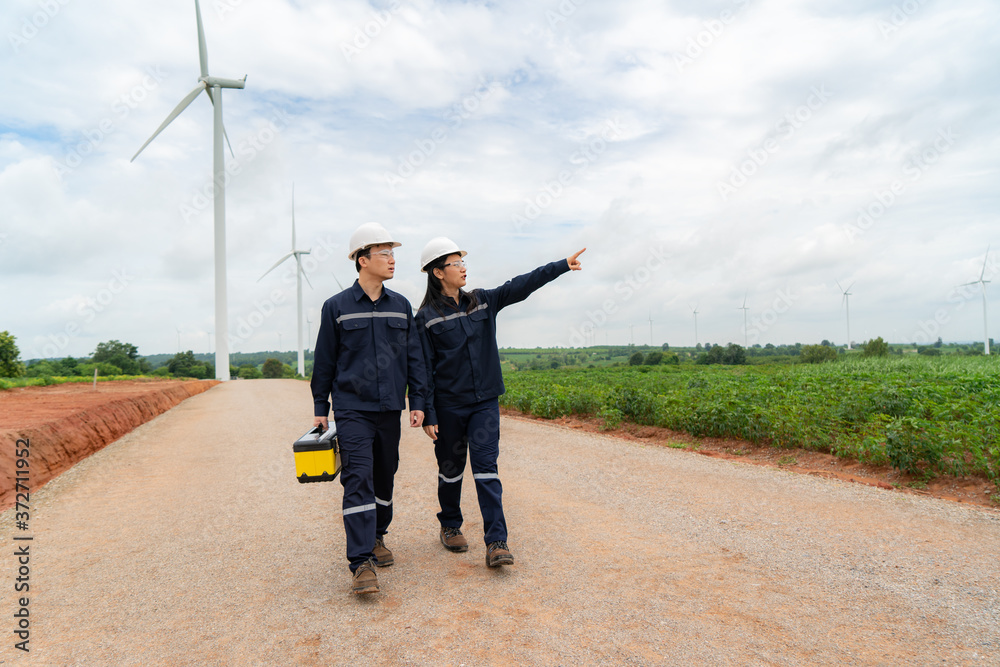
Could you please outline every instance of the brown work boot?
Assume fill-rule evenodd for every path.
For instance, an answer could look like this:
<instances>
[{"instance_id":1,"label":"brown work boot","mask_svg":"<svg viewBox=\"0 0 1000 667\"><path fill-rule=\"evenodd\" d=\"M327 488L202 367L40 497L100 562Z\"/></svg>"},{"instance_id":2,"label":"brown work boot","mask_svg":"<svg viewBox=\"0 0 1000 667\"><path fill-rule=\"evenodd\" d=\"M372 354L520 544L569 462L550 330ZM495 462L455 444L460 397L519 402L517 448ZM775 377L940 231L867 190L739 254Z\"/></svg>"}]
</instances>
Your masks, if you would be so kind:
<instances>
[{"instance_id":1,"label":"brown work boot","mask_svg":"<svg viewBox=\"0 0 1000 667\"><path fill-rule=\"evenodd\" d=\"M514 558L512 554L509 550L506 541L496 541L491 543L487 546L486 563L490 567L497 567L503 565L513 564Z\"/></svg>"},{"instance_id":2,"label":"brown work boot","mask_svg":"<svg viewBox=\"0 0 1000 667\"><path fill-rule=\"evenodd\" d=\"M352 583L352 592L355 594L364 594L375 593L379 591L379 587L374 568L374 562L370 559L358 567L353 574Z\"/></svg>"},{"instance_id":3,"label":"brown work boot","mask_svg":"<svg viewBox=\"0 0 1000 667\"><path fill-rule=\"evenodd\" d=\"M464 552L468 550L468 543L459 528L451 527L441 527L440 540L446 549L453 552Z\"/></svg>"},{"instance_id":4,"label":"brown work boot","mask_svg":"<svg viewBox=\"0 0 1000 667\"><path fill-rule=\"evenodd\" d=\"M376 565L379 567L391 566L394 562L393 553L384 545L384 538L377 538L373 550L374 555L376 559Z\"/></svg>"}]
</instances>

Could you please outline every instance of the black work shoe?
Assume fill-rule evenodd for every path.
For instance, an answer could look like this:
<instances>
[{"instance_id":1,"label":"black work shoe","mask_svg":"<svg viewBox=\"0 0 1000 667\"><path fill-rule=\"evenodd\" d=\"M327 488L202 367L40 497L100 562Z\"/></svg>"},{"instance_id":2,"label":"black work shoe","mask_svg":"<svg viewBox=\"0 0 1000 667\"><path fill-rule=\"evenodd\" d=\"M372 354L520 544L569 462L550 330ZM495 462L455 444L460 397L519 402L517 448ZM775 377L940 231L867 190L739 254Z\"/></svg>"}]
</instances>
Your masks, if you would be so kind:
<instances>
[{"instance_id":1,"label":"black work shoe","mask_svg":"<svg viewBox=\"0 0 1000 667\"><path fill-rule=\"evenodd\" d=\"M492 567L497 567L503 565L513 564L514 558L508 548L506 541L496 541L491 543L487 546L486 561L487 566Z\"/></svg>"},{"instance_id":2,"label":"black work shoe","mask_svg":"<svg viewBox=\"0 0 1000 667\"><path fill-rule=\"evenodd\" d=\"M384 545L384 538L377 538L373 550L374 555L376 558L376 565L380 567L391 566L394 562L394 558L392 552Z\"/></svg>"},{"instance_id":3,"label":"black work shoe","mask_svg":"<svg viewBox=\"0 0 1000 667\"><path fill-rule=\"evenodd\" d=\"M379 587L374 568L374 562L370 559L358 567L353 574L352 581L352 592L355 594L364 594L375 593L379 591Z\"/></svg>"},{"instance_id":4,"label":"black work shoe","mask_svg":"<svg viewBox=\"0 0 1000 667\"><path fill-rule=\"evenodd\" d=\"M445 548L453 552L464 552L468 550L468 543L459 528L451 527L442 527L440 533L440 540Z\"/></svg>"}]
</instances>

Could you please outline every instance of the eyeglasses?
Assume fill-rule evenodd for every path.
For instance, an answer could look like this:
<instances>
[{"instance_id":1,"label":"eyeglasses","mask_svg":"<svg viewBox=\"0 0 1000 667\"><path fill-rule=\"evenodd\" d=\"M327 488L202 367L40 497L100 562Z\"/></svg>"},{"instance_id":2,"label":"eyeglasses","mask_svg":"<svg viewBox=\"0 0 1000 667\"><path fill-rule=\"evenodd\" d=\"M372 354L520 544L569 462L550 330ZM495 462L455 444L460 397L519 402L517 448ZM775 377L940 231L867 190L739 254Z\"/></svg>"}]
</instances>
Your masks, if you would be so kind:
<instances>
[{"instance_id":1,"label":"eyeglasses","mask_svg":"<svg viewBox=\"0 0 1000 667\"><path fill-rule=\"evenodd\" d=\"M466 262L463 260L459 260L457 261L441 265L444 267L450 266L454 266L460 269L466 267Z\"/></svg>"},{"instance_id":2,"label":"eyeglasses","mask_svg":"<svg viewBox=\"0 0 1000 667\"><path fill-rule=\"evenodd\" d=\"M389 258L394 258L394 253L392 249L384 249L378 251L370 252L371 256L379 255L383 255Z\"/></svg>"}]
</instances>

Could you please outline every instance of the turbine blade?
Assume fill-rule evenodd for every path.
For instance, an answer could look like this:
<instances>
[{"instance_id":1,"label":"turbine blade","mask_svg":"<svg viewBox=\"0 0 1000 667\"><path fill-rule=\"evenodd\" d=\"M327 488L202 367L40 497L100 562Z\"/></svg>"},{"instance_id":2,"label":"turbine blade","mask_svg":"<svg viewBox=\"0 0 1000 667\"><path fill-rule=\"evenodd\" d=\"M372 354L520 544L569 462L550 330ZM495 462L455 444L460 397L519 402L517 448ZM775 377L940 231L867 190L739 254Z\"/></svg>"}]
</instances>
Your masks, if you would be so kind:
<instances>
[{"instance_id":1,"label":"turbine blade","mask_svg":"<svg viewBox=\"0 0 1000 667\"><path fill-rule=\"evenodd\" d=\"M340 288L342 292L344 288L343 287L339 280L336 276L335 274L332 274L339 288Z\"/></svg>"},{"instance_id":2,"label":"turbine blade","mask_svg":"<svg viewBox=\"0 0 1000 667\"><path fill-rule=\"evenodd\" d=\"M977 280L972 282L961 284L958 286L966 286L978 284L981 282Z\"/></svg>"},{"instance_id":3,"label":"turbine blade","mask_svg":"<svg viewBox=\"0 0 1000 667\"><path fill-rule=\"evenodd\" d=\"M835 281L838 287L842 292L842 293L845 292L839 282L840 281Z\"/></svg>"},{"instance_id":4,"label":"turbine blade","mask_svg":"<svg viewBox=\"0 0 1000 667\"><path fill-rule=\"evenodd\" d=\"M258 282L269 273L272 271L285 261L285 260L294 255L294 252L290 252L285 255L280 259L258 279L257 283Z\"/></svg>"},{"instance_id":5,"label":"turbine blade","mask_svg":"<svg viewBox=\"0 0 1000 667\"><path fill-rule=\"evenodd\" d=\"M292 197L292 250L294 251L296 248L296 240L295 219L294 196L294 184L293 182Z\"/></svg>"},{"instance_id":6,"label":"turbine blade","mask_svg":"<svg viewBox=\"0 0 1000 667\"><path fill-rule=\"evenodd\" d=\"M302 276L306 281L310 288L310 289L314 289L310 282L308 278L308 276L304 270L302 268L300 260L298 264L298 269ZM299 259L297 256L297 260Z\"/></svg>"},{"instance_id":7,"label":"turbine blade","mask_svg":"<svg viewBox=\"0 0 1000 667\"><path fill-rule=\"evenodd\" d=\"M982 281L984 277L988 259L989 249L990 251L990 247L988 244L986 255L984 258L984 262L983 267L981 272L980 281Z\"/></svg>"},{"instance_id":8,"label":"turbine blade","mask_svg":"<svg viewBox=\"0 0 1000 667\"><path fill-rule=\"evenodd\" d=\"M852 282L849 286L845 292L849 292L849 291L853 286L855 283L856 282Z\"/></svg>"},{"instance_id":9,"label":"turbine blade","mask_svg":"<svg viewBox=\"0 0 1000 667\"><path fill-rule=\"evenodd\" d=\"M231 157L235 158L235 155L226 131L224 124L222 128L225 140L230 152ZM211 102L214 108L215 104L214 95L212 91L212 87L206 84L206 91ZM220 93L221 96L221 90Z\"/></svg>"},{"instance_id":10,"label":"turbine blade","mask_svg":"<svg viewBox=\"0 0 1000 667\"><path fill-rule=\"evenodd\" d=\"M208 69L208 62L207 49L202 20L199 2L195 0L197 24L199 49L199 58L200 62L201 76L205 77L209 76Z\"/></svg>"},{"instance_id":11,"label":"turbine blade","mask_svg":"<svg viewBox=\"0 0 1000 667\"><path fill-rule=\"evenodd\" d=\"M208 87L201 81L177 106L168 116L153 134L143 145L132 158L130 162L135 160L138 156L158 135L168 125L181 113L186 109L195 98L200 93Z\"/></svg>"}]
</instances>

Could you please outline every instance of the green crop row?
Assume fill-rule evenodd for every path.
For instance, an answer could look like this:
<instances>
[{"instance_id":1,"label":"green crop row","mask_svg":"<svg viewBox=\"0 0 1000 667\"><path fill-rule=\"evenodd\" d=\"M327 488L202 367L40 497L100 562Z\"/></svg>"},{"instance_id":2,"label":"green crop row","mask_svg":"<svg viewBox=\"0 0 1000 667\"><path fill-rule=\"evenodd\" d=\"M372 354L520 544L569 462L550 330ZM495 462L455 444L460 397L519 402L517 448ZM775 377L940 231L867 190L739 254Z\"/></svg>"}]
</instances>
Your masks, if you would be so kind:
<instances>
[{"instance_id":1,"label":"green crop row","mask_svg":"<svg viewBox=\"0 0 1000 667\"><path fill-rule=\"evenodd\" d=\"M688 432L696 436L737 438L771 446L822 451L878 465L888 464L910 474L983 474L996 481L1000 474L1000 363L991 358L906 358L862 360L814 365L785 365L742 367L626 367L517 372L505 374L506 394L500 399L503 405L548 419L571 414L601 417L610 428L623 420Z\"/></svg>"}]
</instances>

